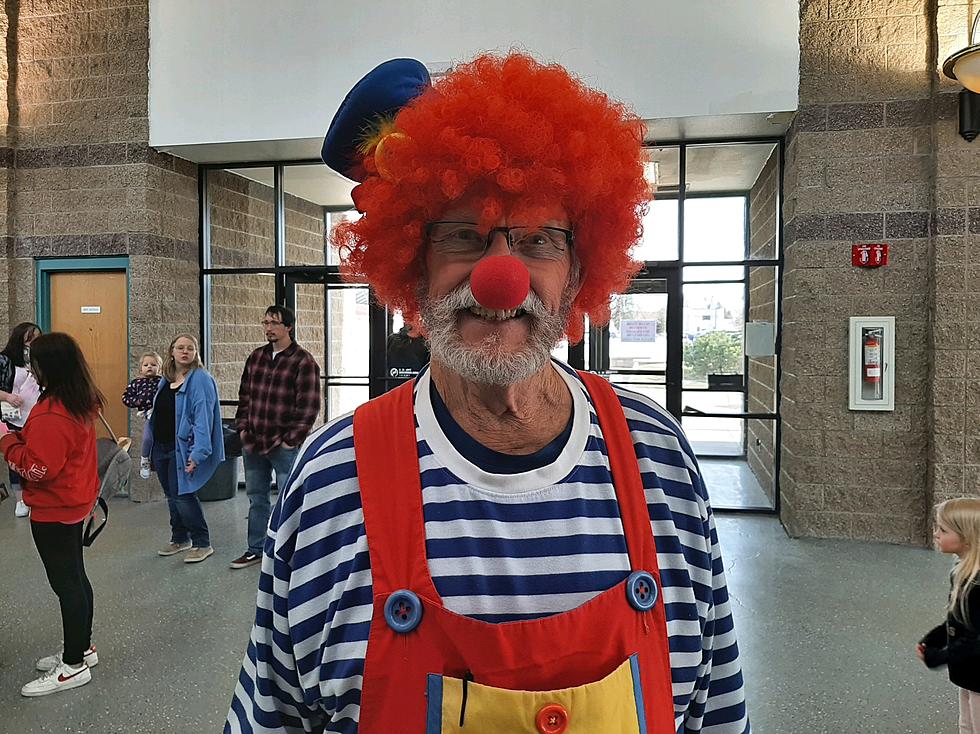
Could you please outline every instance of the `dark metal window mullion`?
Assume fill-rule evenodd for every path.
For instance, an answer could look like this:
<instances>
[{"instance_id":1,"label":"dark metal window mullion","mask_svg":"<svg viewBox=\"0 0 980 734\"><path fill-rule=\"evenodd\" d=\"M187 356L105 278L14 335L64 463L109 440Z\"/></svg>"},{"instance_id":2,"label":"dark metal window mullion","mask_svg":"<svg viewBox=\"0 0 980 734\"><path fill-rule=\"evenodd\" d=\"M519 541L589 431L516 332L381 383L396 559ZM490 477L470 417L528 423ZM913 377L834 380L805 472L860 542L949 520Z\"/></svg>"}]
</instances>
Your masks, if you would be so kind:
<instances>
[{"instance_id":1,"label":"dark metal window mullion","mask_svg":"<svg viewBox=\"0 0 980 734\"><path fill-rule=\"evenodd\" d=\"M683 277L685 261L685 223L687 190L687 145L682 143L679 147L678 172L677 242L679 267L668 275L668 331L667 372L670 377L667 381L667 410L680 421L683 398L684 366L683 359L683 314L684 288Z\"/></svg>"},{"instance_id":2,"label":"dark metal window mullion","mask_svg":"<svg viewBox=\"0 0 980 734\"><path fill-rule=\"evenodd\" d=\"M276 165L273 167L274 179L273 183L274 193L274 264L277 271L286 265L285 205L285 194L283 184L283 165ZM278 275L275 279L275 303L284 303L286 295L285 291L286 287L285 278Z\"/></svg>"},{"instance_id":3,"label":"dark metal window mullion","mask_svg":"<svg viewBox=\"0 0 980 734\"><path fill-rule=\"evenodd\" d=\"M683 374L683 307L681 277L681 271L675 269L664 273L667 280L668 299L667 304L667 341L666 388L667 410L680 420L682 404Z\"/></svg>"},{"instance_id":4,"label":"dark metal window mullion","mask_svg":"<svg viewBox=\"0 0 980 734\"><path fill-rule=\"evenodd\" d=\"M324 301L323 305L324 319L324 363L322 371L324 375L325 379L323 398L325 417L331 415L331 408L329 399L331 371L330 369L331 359L330 324L330 299L331 289L328 282L325 279L324 286Z\"/></svg>"},{"instance_id":5,"label":"dark metal window mullion","mask_svg":"<svg viewBox=\"0 0 980 734\"><path fill-rule=\"evenodd\" d=\"M745 261L743 268L744 291L743 300L743 332L742 336L743 358L743 412L748 412L749 400L749 359L745 352L745 326L748 320L750 308L749 262L751 255L751 202L750 198L751 192L745 196L744 207L744 222L743 237L744 241L743 254ZM748 443L748 426L746 422L743 433L743 453L747 453Z\"/></svg>"},{"instance_id":6,"label":"dark metal window mullion","mask_svg":"<svg viewBox=\"0 0 980 734\"><path fill-rule=\"evenodd\" d=\"M206 367L210 367L213 361L211 353L212 343L211 324L212 320L211 277L205 273L211 266L210 204L208 180L208 169L199 166L198 175L199 213L199 306L200 310L199 323L202 353Z\"/></svg>"},{"instance_id":7,"label":"dark metal window mullion","mask_svg":"<svg viewBox=\"0 0 980 734\"><path fill-rule=\"evenodd\" d=\"M369 398L377 397L385 393L387 364L386 343L388 334L390 330L388 310L383 306L377 303L370 288L368 290L369 298L369 325Z\"/></svg>"}]
</instances>

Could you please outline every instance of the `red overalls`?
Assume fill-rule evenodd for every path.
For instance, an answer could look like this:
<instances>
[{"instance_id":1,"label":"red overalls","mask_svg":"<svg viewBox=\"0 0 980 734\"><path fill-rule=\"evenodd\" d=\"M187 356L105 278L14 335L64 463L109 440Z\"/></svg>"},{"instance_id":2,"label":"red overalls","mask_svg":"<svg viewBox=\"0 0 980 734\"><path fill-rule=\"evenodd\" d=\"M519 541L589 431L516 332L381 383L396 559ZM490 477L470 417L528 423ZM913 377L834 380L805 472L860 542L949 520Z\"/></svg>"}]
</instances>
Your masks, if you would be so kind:
<instances>
[{"instance_id":1,"label":"red overalls","mask_svg":"<svg viewBox=\"0 0 980 734\"><path fill-rule=\"evenodd\" d=\"M464 617L444 608L428 569L411 382L361 406L354 415L354 443L373 583L374 608L363 677L359 730L360 734L418 734L440 732L430 705L441 674L497 688L528 691L551 691L587 685L608 676L633 656L634 674L642 684L635 700L645 719L635 731L662 734L675 733L668 642L655 545L637 461L621 405L608 382L590 373L580 373L594 402L608 452L632 570L631 577L573 610L534 620L495 624ZM558 734L577 716L573 706L555 717L545 710L527 730ZM601 734L620 734L603 728Z\"/></svg>"}]
</instances>

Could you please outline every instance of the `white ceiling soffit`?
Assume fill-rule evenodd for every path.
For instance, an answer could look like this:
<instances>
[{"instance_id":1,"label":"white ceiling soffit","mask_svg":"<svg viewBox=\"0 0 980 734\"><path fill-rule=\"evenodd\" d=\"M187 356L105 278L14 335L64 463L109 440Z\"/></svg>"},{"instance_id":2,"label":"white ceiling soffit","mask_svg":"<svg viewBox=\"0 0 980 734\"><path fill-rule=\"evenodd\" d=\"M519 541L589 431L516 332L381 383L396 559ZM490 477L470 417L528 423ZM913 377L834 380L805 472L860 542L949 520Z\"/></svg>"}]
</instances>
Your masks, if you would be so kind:
<instances>
[{"instance_id":1,"label":"white ceiling soffit","mask_svg":"<svg viewBox=\"0 0 980 734\"><path fill-rule=\"evenodd\" d=\"M780 112L691 117L647 120L647 141L658 143L681 142L695 140L709 140L769 137L780 137L785 135L797 111L778 111Z\"/></svg>"},{"instance_id":2,"label":"white ceiling soffit","mask_svg":"<svg viewBox=\"0 0 980 734\"><path fill-rule=\"evenodd\" d=\"M773 150L773 145L746 143L689 147L687 168L688 192L743 191L751 188ZM273 182L272 167L238 168L232 162L274 162L318 159L321 142L319 138L204 144L167 147L160 150L197 163L208 164L232 163L227 167L234 173L271 186ZM648 140L663 144L691 139L701 141L738 138L778 137L784 134L795 113L780 113L684 118L648 121ZM307 165L289 166L284 171L284 188L286 192L326 207L352 207L350 196L353 183L317 162ZM663 192L677 191L678 157L676 148L652 149L651 160L657 160L657 184Z\"/></svg>"},{"instance_id":3,"label":"white ceiling soffit","mask_svg":"<svg viewBox=\"0 0 980 734\"><path fill-rule=\"evenodd\" d=\"M754 186L763 168L774 152L776 143L730 143L691 145L687 147L686 176L686 193L693 194L748 191ZM647 148L646 174L654 189L662 194L675 193L679 190L679 149L674 146Z\"/></svg>"},{"instance_id":4,"label":"white ceiling soffit","mask_svg":"<svg viewBox=\"0 0 980 734\"><path fill-rule=\"evenodd\" d=\"M779 137L786 133L795 111L660 119L646 121L648 141L662 143L702 140L733 139L755 137ZM302 138L298 139L249 141L168 146L160 146L159 150L196 163L208 164L319 159L322 138Z\"/></svg>"},{"instance_id":5,"label":"white ceiling soffit","mask_svg":"<svg viewBox=\"0 0 980 734\"><path fill-rule=\"evenodd\" d=\"M290 166L284 168L284 192L318 205L331 208L351 208L353 204L350 194L354 183L334 172L321 163ZM239 168L229 167L226 171L272 187L274 182L274 174L272 167L257 167Z\"/></svg>"}]
</instances>

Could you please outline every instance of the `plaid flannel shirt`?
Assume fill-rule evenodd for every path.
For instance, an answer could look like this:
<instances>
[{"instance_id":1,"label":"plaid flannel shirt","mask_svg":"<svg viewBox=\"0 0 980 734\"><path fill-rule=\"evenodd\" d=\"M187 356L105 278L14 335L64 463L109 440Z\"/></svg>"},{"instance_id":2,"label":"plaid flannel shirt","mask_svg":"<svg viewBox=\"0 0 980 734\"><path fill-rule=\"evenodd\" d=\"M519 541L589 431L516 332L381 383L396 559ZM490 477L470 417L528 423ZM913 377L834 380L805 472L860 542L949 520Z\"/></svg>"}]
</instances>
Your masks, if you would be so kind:
<instances>
[{"instance_id":1,"label":"plaid flannel shirt","mask_svg":"<svg viewBox=\"0 0 980 734\"><path fill-rule=\"evenodd\" d=\"M238 409L235 418L235 427L242 435L243 446L250 452L267 455L282 443L297 447L305 440L317 418L321 404L320 369L313 356L293 342L273 360L271 343L257 349L247 359L240 384Z\"/></svg>"}]
</instances>

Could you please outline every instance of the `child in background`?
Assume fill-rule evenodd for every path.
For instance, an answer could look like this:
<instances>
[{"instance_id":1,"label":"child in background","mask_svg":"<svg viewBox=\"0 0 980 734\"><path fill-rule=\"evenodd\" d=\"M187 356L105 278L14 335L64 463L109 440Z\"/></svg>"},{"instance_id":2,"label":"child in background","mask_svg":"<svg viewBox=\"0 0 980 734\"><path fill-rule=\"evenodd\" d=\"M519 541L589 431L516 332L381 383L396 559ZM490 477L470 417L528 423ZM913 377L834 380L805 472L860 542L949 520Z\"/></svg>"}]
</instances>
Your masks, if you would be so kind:
<instances>
[{"instance_id":1,"label":"child in background","mask_svg":"<svg viewBox=\"0 0 980 734\"><path fill-rule=\"evenodd\" d=\"M963 734L980 734L980 498L960 498L946 501L936 506L936 524L934 536L936 547L944 553L956 555L958 560L951 573L951 585L946 622L934 628L921 640L916 649L916 656L930 668L947 665L949 678L959 689L959 731Z\"/></svg>"},{"instance_id":2,"label":"child in background","mask_svg":"<svg viewBox=\"0 0 980 734\"><path fill-rule=\"evenodd\" d=\"M0 354L3 366L0 370L7 376L2 379L7 381L0 390L0 400L2 400L2 420L10 430L20 430L24 427L31 411L40 398L40 388L30 370L30 348L32 343L41 333L40 327L31 322L22 322L13 328L7 343ZM23 500L21 476L11 467L9 473L10 483L16 499L15 512L16 517L28 517L31 509Z\"/></svg>"},{"instance_id":3,"label":"child in background","mask_svg":"<svg viewBox=\"0 0 980 734\"><path fill-rule=\"evenodd\" d=\"M128 407L137 410L139 415L146 419L143 436L141 443L140 476L144 479L150 478L150 450L152 443L152 432L146 429L149 425L148 421L153 405L153 401L161 379L162 359L157 353L153 351L142 354L140 360L140 377L134 379L127 386L122 397L122 402Z\"/></svg>"}]
</instances>

